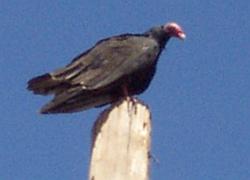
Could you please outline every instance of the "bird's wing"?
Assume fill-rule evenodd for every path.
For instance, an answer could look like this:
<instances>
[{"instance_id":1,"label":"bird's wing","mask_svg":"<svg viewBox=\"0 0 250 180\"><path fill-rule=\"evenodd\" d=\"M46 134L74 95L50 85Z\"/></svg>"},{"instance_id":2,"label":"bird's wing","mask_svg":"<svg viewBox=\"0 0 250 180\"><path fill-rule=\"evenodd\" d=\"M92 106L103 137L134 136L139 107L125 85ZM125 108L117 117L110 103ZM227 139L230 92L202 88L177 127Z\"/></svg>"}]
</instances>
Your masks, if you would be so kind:
<instances>
[{"instance_id":1,"label":"bird's wing","mask_svg":"<svg viewBox=\"0 0 250 180\"><path fill-rule=\"evenodd\" d=\"M89 90L96 89L106 86L115 81L140 69L153 63L159 52L159 48L157 43L153 39L143 36L127 35L122 36L118 36L103 40L99 42L92 48L85 53L74 59L71 64L61 69L51 73L52 78L56 80L61 80L69 82L72 85L81 85L83 89ZM150 60L145 61L146 57Z\"/></svg>"}]
</instances>

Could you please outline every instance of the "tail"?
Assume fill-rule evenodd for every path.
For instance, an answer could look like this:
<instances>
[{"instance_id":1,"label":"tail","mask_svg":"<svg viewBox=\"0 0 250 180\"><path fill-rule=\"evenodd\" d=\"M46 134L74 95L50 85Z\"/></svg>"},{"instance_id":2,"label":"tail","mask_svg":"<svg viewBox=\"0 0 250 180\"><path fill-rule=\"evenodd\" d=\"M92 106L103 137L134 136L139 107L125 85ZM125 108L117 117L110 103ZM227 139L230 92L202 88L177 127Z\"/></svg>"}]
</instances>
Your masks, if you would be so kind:
<instances>
[{"instance_id":1,"label":"tail","mask_svg":"<svg viewBox=\"0 0 250 180\"><path fill-rule=\"evenodd\" d=\"M71 113L89 109L95 107L99 107L115 101L115 99L113 95L108 93L106 94L98 94L91 92L80 92L72 93L68 94L63 93L55 96L53 100L44 106L42 108L40 112L40 113L44 114L65 113Z\"/></svg>"},{"instance_id":2,"label":"tail","mask_svg":"<svg viewBox=\"0 0 250 180\"><path fill-rule=\"evenodd\" d=\"M34 92L34 94L38 94L45 95L52 93L57 93L63 89L64 89L69 86L68 85L68 84L59 80L53 79L51 75L47 73L48 74L46 74L39 76L36 77L28 81L28 85L27 89Z\"/></svg>"}]
</instances>

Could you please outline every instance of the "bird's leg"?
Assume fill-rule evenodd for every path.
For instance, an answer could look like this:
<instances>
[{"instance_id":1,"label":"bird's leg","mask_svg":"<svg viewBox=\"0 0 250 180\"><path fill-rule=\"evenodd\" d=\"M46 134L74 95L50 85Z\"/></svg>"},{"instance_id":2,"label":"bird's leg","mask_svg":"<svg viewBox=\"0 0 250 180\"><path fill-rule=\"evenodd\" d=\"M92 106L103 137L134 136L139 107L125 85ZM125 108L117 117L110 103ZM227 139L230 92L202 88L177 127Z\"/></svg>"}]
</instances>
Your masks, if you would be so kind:
<instances>
[{"instance_id":1,"label":"bird's leg","mask_svg":"<svg viewBox=\"0 0 250 180\"><path fill-rule=\"evenodd\" d=\"M123 84L122 86L122 90L124 97L127 102L127 106L129 114L130 114L131 111L133 107L133 98L129 96L129 93L128 88L126 84Z\"/></svg>"},{"instance_id":2,"label":"bird's leg","mask_svg":"<svg viewBox=\"0 0 250 180\"><path fill-rule=\"evenodd\" d=\"M123 94L126 100L129 101L130 99L128 89L125 83L123 86L122 84L122 88Z\"/></svg>"},{"instance_id":3,"label":"bird's leg","mask_svg":"<svg viewBox=\"0 0 250 180\"><path fill-rule=\"evenodd\" d=\"M125 98L128 102L131 101L134 105L137 101L137 99L132 96L129 95L129 93L128 88L126 84L122 85L122 91Z\"/></svg>"},{"instance_id":4,"label":"bird's leg","mask_svg":"<svg viewBox=\"0 0 250 180\"><path fill-rule=\"evenodd\" d=\"M122 91L125 98L128 103L133 103L130 105L134 106L134 103L135 105L138 100L134 97L129 95L128 87L127 87L125 83L122 87Z\"/></svg>"}]
</instances>

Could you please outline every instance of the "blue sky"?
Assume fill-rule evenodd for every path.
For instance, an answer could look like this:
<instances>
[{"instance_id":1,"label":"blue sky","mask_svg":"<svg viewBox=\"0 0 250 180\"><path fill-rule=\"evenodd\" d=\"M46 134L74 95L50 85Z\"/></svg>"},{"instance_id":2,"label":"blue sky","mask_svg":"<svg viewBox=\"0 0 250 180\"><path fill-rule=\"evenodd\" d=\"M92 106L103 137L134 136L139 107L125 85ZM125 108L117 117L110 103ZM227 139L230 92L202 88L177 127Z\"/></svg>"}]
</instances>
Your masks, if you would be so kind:
<instances>
[{"instance_id":1,"label":"blue sky","mask_svg":"<svg viewBox=\"0 0 250 180\"><path fill-rule=\"evenodd\" d=\"M34 76L50 71L63 66L70 62L72 58L93 45L99 39L114 35L128 32L135 33L143 32L152 26L172 21L178 22L186 32L187 38L184 42L174 39L169 42L159 61L157 72L149 89L140 98L151 108L153 129L152 136L152 154L158 161L152 161L151 170L151 179L163 180L167 179L176 180L250 180L250 69L249 33L250 25L250 1L242 0L236 1L230 0L220 3L214 0L208 1L184 1L180 0L170 1L163 0L153 1L144 0L132 1L87 1L45 0L41 1L21 0L2 0L0 8L1 35L0 48L0 94L1 102L0 111L1 115L0 128L0 179L9 180L81 180L87 178L90 153L90 132L95 119L104 108L96 109L74 114L64 115L38 115L38 109L52 97L34 96L25 89L27 80Z\"/></svg>"}]
</instances>

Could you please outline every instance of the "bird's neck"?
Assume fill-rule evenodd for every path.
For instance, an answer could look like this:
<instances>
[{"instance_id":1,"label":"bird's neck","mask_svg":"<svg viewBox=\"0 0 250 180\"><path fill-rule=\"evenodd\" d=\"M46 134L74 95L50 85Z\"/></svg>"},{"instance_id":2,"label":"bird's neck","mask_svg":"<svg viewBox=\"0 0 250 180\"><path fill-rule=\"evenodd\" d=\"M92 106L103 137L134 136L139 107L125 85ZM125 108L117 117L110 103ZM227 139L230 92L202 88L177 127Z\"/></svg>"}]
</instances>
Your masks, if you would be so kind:
<instances>
[{"instance_id":1,"label":"bird's neck","mask_svg":"<svg viewBox=\"0 0 250 180\"><path fill-rule=\"evenodd\" d=\"M170 36L167 34L163 32L156 32L158 33L153 33L149 34L149 36L157 41L159 45L161 50L164 49L166 44L169 40L171 36Z\"/></svg>"},{"instance_id":2,"label":"bird's neck","mask_svg":"<svg viewBox=\"0 0 250 180\"><path fill-rule=\"evenodd\" d=\"M160 37L162 38L155 38L158 43L159 43L160 47L161 50L165 48L166 45L170 38L169 36L165 36L164 38Z\"/></svg>"}]
</instances>

